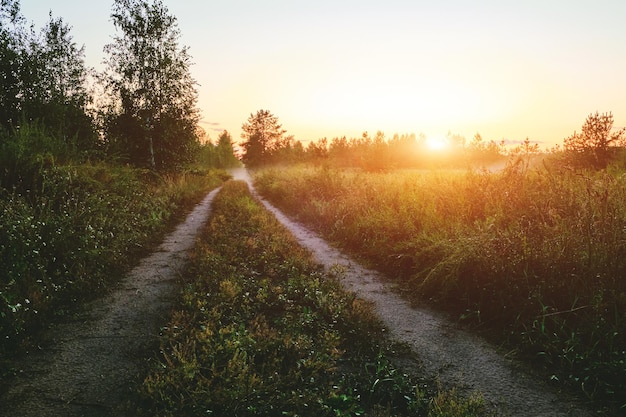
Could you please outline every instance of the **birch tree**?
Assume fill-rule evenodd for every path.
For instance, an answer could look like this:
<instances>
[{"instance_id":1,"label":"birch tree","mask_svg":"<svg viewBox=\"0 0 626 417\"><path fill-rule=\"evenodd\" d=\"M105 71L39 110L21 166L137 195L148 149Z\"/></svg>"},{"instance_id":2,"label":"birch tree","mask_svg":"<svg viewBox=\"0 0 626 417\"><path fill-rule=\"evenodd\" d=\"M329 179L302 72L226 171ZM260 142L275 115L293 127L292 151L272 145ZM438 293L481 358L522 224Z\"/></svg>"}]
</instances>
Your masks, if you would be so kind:
<instances>
[{"instance_id":1,"label":"birch tree","mask_svg":"<svg viewBox=\"0 0 626 417\"><path fill-rule=\"evenodd\" d=\"M108 120L107 133L120 151L127 153L131 163L141 166L147 166L157 170L176 170L189 160L193 146L197 139L197 123L199 119L199 111L196 106L197 100L196 83L190 74L191 58L186 47L180 47L178 43L180 36L177 21L160 0L115 0L111 17L117 33L112 42L104 48L107 55L105 77L106 83L115 99L115 106Z\"/></svg>"}]
</instances>

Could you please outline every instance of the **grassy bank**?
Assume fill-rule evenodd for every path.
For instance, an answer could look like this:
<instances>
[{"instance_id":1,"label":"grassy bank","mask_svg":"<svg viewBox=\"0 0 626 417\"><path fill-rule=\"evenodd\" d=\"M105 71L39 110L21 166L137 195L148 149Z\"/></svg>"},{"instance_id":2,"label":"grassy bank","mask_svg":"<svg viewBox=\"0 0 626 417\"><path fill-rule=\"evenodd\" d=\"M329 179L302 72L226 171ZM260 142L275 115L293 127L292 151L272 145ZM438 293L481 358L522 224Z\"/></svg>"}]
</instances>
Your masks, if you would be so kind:
<instances>
[{"instance_id":1,"label":"grassy bank","mask_svg":"<svg viewBox=\"0 0 626 417\"><path fill-rule=\"evenodd\" d=\"M160 238L177 216L225 179L225 173L214 172L163 177L148 171L104 164L60 165L51 164L31 170L33 175L21 177L12 189L0 188L0 355L5 359L36 339L37 331L54 317L70 311L76 303L98 296L129 267L136 255L144 251Z\"/></svg>"},{"instance_id":2,"label":"grassy bank","mask_svg":"<svg viewBox=\"0 0 626 417\"><path fill-rule=\"evenodd\" d=\"M454 171L400 171L375 174L326 168L289 168L262 171L256 180L259 191L280 207L316 229L325 236L398 280L410 297L434 302L465 320L497 334L521 353L544 365L552 381L565 382L599 404L626 411L622 393L626 391L626 279L626 177L619 172L588 173L567 171L529 170L514 166L498 173Z\"/></svg>"},{"instance_id":3,"label":"grassy bank","mask_svg":"<svg viewBox=\"0 0 626 417\"><path fill-rule=\"evenodd\" d=\"M401 415L460 416L485 415L481 400L462 402L447 394L431 399L424 388L396 369L388 359L392 350L369 306L343 290L336 277L324 274L288 232L267 212L253 200L243 182L228 182L214 201L212 218L203 231L182 282L181 304L163 332L162 354L144 383L145 414L165 416L217 415L222 416L316 416Z\"/></svg>"}]
</instances>

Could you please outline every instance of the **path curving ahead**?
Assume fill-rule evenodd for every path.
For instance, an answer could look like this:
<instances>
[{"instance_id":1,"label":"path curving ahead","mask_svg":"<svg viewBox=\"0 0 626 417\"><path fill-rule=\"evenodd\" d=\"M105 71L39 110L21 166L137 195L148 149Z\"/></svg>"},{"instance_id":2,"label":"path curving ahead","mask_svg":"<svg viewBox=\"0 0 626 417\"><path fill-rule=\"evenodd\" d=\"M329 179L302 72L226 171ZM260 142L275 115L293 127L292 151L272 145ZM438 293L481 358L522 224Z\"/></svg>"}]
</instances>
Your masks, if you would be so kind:
<instances>
[{"instance_id":1,"label":"path curving ahead","mask_svg":"<svg viewBox=\"0 0 626 417\"><path fill-rule=\"evenodd\" d=\"M219 189L208 194L173 232L167 236L157 250L138 264L110 295L88 304L80 315L70 322L57 325L50 330L49 339L40 350L28 355L17 363L18 374L8 391L0 397L0 416L38 417L75 416L93 417L98 416L120 416L133 414L124 407L134 394L146 362L145 353L157 348L160 326L167 323L176 292L175 280L186 259L188 250L194 245L196 237L209 215L212 201Z\"/></svg>"},{"instance_id":2,"label":"path curving ahead","mask_svg":"<svg viewBox=\"0 0 626 417\"><path fill-rule=\"evenodd\" d=\"M338 265L346 272L342 281L347 288L366 300L373 302L377 313L393 339L408 344L419 358L421 370L428 377L438 378L444 387L455 387L460 394L468 395L474 392L481 392L487 402L503 415L522 417L589 417L592 413L576 405L575 401L564 396L557 394L542 382L520 371L521 365L505 358L497 352L495 348L483 340L458 328L443 316L427 309L413 307L390 287L377 272L362 267L309 230L288 218L280 211L255 192L250 175L245 169L232 170L233 178L247 182L252 192L276 218L293 233L301 245L310 250L318 262L328 268Z\"/></svg>"}]
</instances>

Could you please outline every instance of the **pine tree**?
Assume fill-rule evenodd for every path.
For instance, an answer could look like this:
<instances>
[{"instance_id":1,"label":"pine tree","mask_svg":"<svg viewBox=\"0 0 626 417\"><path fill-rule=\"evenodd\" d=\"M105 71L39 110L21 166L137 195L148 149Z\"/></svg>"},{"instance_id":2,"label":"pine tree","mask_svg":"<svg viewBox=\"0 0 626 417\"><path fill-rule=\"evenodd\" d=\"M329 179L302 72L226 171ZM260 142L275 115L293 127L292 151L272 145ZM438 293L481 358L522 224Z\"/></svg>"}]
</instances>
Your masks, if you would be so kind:
<instances>
[{"instance_id":1,"label":"pine tree","mask_svg":"<svg viewBox=\"0 0 626 417\"><path fill-rule=\"evenodd\" d=\"M623 128L613 132L613 124L614 122L612 113L605 113L601 114L597 112L594 114L590 114L583 125L581 133L575 133L564 140L564 148L569 161L573 165L602 169L606 167L610 161L616 148L626 146L626 130Z\"/></svg>"},{"instance_id":2,"label":"pine tree","mask_svg":"<svg viewBox=\"0 0 626 417\"><path fill-rule=\"evenodd\" d=\"M242 132L241 137L245 140L241 145L244 151L242 156L242 160L246 165L251 167L263 165L271 162L272 152L274 148L281 140L286 131L282 129L282 125L278 123L278 118L267 110L260 110L255 114L251 114L247 122L242 125Z\"/></svg>"}]
</instances>

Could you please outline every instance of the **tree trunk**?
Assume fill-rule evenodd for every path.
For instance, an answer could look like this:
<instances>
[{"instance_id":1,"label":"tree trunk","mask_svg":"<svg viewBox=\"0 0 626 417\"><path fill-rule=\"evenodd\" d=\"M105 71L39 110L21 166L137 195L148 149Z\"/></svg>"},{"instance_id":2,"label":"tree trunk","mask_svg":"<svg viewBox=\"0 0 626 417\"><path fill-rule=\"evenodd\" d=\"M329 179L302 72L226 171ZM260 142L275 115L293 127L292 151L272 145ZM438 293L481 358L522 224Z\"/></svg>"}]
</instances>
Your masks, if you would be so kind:
<instances>
[{"instance_id":1,"label":"tree trunk","mask_svg":"<svg viewBox=\"0 0 626 417\"><path fill-rule=\"evenodd\" d=\"M150 160L150 165L152 170L156 170L155 158L154 153L153 139L151 135L149 138L149 142Z\"/></svg>"}]
</instances>

